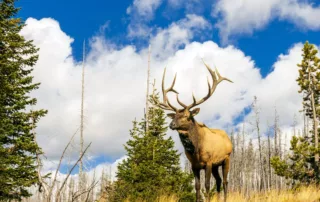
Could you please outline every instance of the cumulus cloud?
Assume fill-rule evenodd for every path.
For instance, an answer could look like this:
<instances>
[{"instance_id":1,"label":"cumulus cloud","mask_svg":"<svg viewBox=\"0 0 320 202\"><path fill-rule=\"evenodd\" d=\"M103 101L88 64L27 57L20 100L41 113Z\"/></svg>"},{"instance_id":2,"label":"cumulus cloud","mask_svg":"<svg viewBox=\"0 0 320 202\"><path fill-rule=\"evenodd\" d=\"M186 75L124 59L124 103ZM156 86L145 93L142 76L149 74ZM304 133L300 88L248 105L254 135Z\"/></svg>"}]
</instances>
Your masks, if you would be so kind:
<instances>
[{"instance_id":1,"label":"cumulus cloud","mask_svg":"<svg viewBox=\"0 0 320 202\"><path fill-rule=\"evenodd\" d=\"M145 18L152 19L154 15L155 10L160 6L163 1L161 0L134 0L133 4L129 7L127 9L127 14L131 14L133 12L137 12L138 15Z\"/></svg>"},{"instance_id":2,"label":"cumulus cloud","mask_svg":"<svg viewBox=\"0 0 320 202\"><path fill-rule=\"evenodd\" d=\"M191 15L186 15L186 18L172 23L168 28L164 29L158 29L158 32L150 39L150 44L152 44L153 56L158 57L162 57L162 59L167 58L172 55L180 48L185 45L189 43L192 38L197 34L199 34L205 30L210 29L210 25L203 17L193 14L189 14Z\"/></svg>"},{"instance_id":3,"label":"cumulus cloud","mask_svg":"<svg viewBox=\"0 0 320 202\"><path fill-rule=\"evenodd\" d=\"M317 20L320 16L320 6L315 6L311 3L307 1L291 0L270 0L266 1L260 0L232 1L234 0L219 0L213 5L212 14L213 16L218 17L218 21L216 25L220 30L220 34L225 43L230 35L239 34L251 34L254 30L258 30L263 28L272 20L276 18L282 20L288 20L300 27L313 30L317 30L320 28L320 24Z\"/></svg>"},{"instance_id":4,"label":"cumulus cloud","mask_svg":"<svg viewBox=\"0 0 320 202\"><path fill-rule=\"evenodd\" d=\"M167 66L166 85L170 85L175 72L178 74L176 88L180 93L181 100L187 104L192 103L192 91L198 99L207 94L207 84L206 78L209 74L201 61L201 57L212 68L217 67L221 75L230 79L235 83L221 82L212 97L200 106L200 114L196 117L198 121L204 122L209 126L215 128L225 128L234 125L234 121L253 100L253 96L257 96L261 109L261 123L266 124L267 120L273 121L273 110L276 105L281 122L281 127L290 127L294 113L298 113L301 106L301 96L297 93L298 87L295 80L297 76L297 64L301 59L301 52L302 44L296 44L288 52L281 54L273 66L273 70L267 77L262 78L258 68L250 57L245 55L242 51L232 46L220 47L212 41L201 43L191 41L197 29L207 28L208 24L203 18L191 14L187 18L172 24L166 29L159 30L150 40L152 46L151 69L151 76L157 80L156 86L159 90L164 66ZM137 117L138 121L143 115L143 110L145 102L147 66L147 48L137 51L134 46L127 46L120 48L113 44L108 43L104 38L97 36L91 40L85 68L85 143L92 142L90 157L105 156L111 161L121 158L125 153L122 145L128 140L133 120ZM22 30L22 34L28 39L33 39L36 46L40 48L40 57L33 73L36 82L42 82L39 90L32 93L38 100L38 107L48 109L48 115L41 120L37 129L39 143L48 158L52 161L58 160L62 150L71 136L79 128L80 118L81 76L81 64L75 61L71 54L71 44L73 39L61 30L59 23L52 19L45 19L37 20L30 18L26 21L27 26ZM176 147L182 152L182 147L176 132L170 131L169 135L173 136L176 141ZM169 95L172 103L178 106L173 95Z\"/></svg>"},{"instance_id":5,"label":"cumulus cloud","mask_svg":"<svg viewBox=\"0 0 320 202\"><path fill-rule=\"evenodd\" d=\"M147 23L154 18L154 14L163 1L161 0L134 0L132 5L130 5L127 9L127 14L130 15L130 22L128 26L128 37L134 38L135 37L149 37L151 32L152 32L153 28L148 26Z\"/></svg>"}]
</instances>

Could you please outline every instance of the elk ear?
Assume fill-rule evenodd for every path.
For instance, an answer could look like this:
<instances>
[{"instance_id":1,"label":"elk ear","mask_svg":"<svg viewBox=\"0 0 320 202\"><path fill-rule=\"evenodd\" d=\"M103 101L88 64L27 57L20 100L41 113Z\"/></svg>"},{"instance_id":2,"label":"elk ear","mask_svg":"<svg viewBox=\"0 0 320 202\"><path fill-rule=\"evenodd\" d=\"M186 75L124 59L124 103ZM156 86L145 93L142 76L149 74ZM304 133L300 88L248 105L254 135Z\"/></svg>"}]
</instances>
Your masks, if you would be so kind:
<instances>
[{"instance_id":1,"label":"elk ear","mask_svg":"<svg viewBox=\"0 0 320 202\"><path fill-rule=\"evenodd\" d=\"M174 119L174 118L176 114L174 113L170 113L166 115L170 118L173 119Z\"/></svg>"},{"instance_id":2,"label":"elk ear","mask_svg":"<svg viewBox=\"0 0 320 202\"><path fill-rule=\"evenodd\" d=\"M193 109L190 113L191 116L193 117L199 113L200 109L201 108L197 108Z\"/></svg>"}]
</instances>

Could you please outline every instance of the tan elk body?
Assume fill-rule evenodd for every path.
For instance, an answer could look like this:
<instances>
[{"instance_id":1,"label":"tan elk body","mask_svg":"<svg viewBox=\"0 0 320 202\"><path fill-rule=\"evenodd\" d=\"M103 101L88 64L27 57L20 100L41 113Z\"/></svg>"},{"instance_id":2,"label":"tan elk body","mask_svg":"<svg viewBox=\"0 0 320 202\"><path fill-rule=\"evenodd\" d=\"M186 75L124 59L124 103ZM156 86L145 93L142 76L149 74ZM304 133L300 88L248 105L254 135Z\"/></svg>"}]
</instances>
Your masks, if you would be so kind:
<instances>
[{"instance_id":1,"label":"tan elk body","mask_svg":"<svg viewBox=\"0 0 320 202\"><path fill-rule=\"evenodd\" d=\"M210 73L214 83L211 85L208 79L208 85L209 89L208 94L198 102L193 95L193 103L188 106L182 103L179 99L177 91L173 89L176 79L176 75L170 88L166 89L164 87L165 71L164 72L162 82L163 102L161 103L154 97L153 102L162 109L174 111L174 113L169 113L168 115L172 120L169 127L173 130L177 130L181 141L184 147L186 156L191 163L195 179L196 196L197 202L200 202L200 170L205 168L205 184L207 195L207 199L209 202L210 181L211 173L216 180L218 194L220 192L221 186L221 179L217 169L222 165L224 196L225 202L227 197L227 176L229 171L230 161L230 155L232 151L232 144L226 132L219 129L210 129L205 125L196 121L193 117L198 114L200 110L199 108L191 109L207 100L214 92L217 86L221 81L225 80L232 82L228 79L220 76L219 72L211 70L209 66L205 64ZM174 92L177 96L177 101L184 109L177 109L170 103L167 97L167 92Z\"/></svg>"}]
</instances>

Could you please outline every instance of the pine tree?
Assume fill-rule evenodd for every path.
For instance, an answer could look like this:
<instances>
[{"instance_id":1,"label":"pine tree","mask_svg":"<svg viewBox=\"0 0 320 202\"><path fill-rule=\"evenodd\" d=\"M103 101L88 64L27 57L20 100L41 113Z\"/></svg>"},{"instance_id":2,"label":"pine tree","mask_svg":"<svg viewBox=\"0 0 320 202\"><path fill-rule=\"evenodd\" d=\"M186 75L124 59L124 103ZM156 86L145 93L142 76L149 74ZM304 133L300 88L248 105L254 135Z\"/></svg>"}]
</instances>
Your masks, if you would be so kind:
<instances>
[{"instance_id":1,"label":"pine tree","mask_svg":"<svg viewBox=\"0 0 320 202\"><path fill-rule=\"evenodd\" d=\"M298 64L299 70L299 76L297 80L300 87L299 93L303 93L303 107L305 112L307 116L313 120L313 138L312 142L316 150L318 150L319 146L319 135L318 126L320 110L318 109L320 106L319 100L320 96L320 60L317 56L318 51L313 44L309 44L308 41L304 45L303 50L302 48L303 54L302 53L303 59L301 63L302 64ZM314 161L313 166L315 170L317 175L319 175L319 152L315 151L314 154Z\"/></svg>"},{"instance_id":2,"label":"pine tree","mask_svg":"<svg viewBox=\"0 0 320 202\"><path fill-rule=\"evenodd\" d=\"M2 0L0 3L0 201L16 199L19 200L30 195L26 188L31 186L38 182L35 160L36 153L41 151L35 141L35 137L33 131L40 117L46 114L45 110L30 111L30 107L36 105L37 99L30 97L29 93L39 87L40 83L33 83L33 77L31 76L32 68L35 64L38 58L36 54L38 50L32 43L32 41L26 41L19 33L25 24L18 18L13 17L18 13L19 9L14 6L15 0Z\"/></svg>"},{"instance_id":3,"label":"pine tree","mask_svg":"<svg viewBox=\"0 0 320 202\"><path fill-rule=\"evenodd\" d=\"M298 65L299 69L299 76L297 80L300 87L299 93L303 93L303 108L306 116L313 120L313 127L312 131L306 131L303 137L293 136L290 148L291 152L286 159L281 159L281 156L276 156L271 159L271 163L277 175L283 176L289 179L293 179L295 185L299 184L318 183L320 182L319 164L319 149L318 142L319 144L318 135L319 131L318 128L319 114L320 112L318 108L320 107L319 101L320 95L320 60L317 56L318 51L316 49L313 45L306 42L302 50L303 61ZM312 132L311 136L307 133Z\"/></svg>"},{"instance_id":4,"label":"pine tree","mask_svg":"<svg viewBox=\"0 0 320 202\"><path fill-rule=\"evenodd\" d=\"M149 107L149 118L148 131L145 133L145 127L146 125L144 119L141 122L133 121L133 129L130 131L131 139L126 143L125 148L126 149L128 158L118 165L118 170L115 194L116 194L114 201L122 201L128 197L131 201L155 201L158 196L163 195L168 195L172 194L178 196L183 201L194 201L193 187L191 183L193 179L193 175L183 172L179 163L179 156L180 156L174 148L174 143L171 137L167 138L165 137L167 129L165 119L165 115L163 109Z\"/></svg>"},{"instance_id":5,"label":"pine tree","mask_svg":"<svg viewBox=\"0 0 320 202\"><path fill-rule=\"evenodd\" d=\"M281 159L279 155L271 158L271 164L274 169L276 174L284 177L287 179L293 179L293 186L302 185L308 185L311 183L317 183L318 180L313 169L312 165L314 157L314 153L309 151L313 151L314 147L306 141L305 137L301 137L293 136L291 142L291 146L290 148L291 152L286 159Z\"/></svg>"}]
</instances>

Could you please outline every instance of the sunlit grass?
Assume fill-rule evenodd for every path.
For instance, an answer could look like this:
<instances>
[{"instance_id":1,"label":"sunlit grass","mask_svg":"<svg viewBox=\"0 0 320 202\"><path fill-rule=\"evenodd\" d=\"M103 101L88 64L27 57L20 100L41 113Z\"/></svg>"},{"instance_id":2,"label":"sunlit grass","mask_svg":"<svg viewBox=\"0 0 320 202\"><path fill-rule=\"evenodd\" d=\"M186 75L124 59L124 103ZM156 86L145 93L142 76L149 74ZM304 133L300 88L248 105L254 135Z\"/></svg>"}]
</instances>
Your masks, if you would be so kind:
<instances>
[{"instance_id":1,"label":"sunlit grass","mask_svg":"<svg viewBox=\"0 0 320 202\"><path fill-rule=\"evenodd\" d=\"M280 191L274 190L265 193L251 194L250 197L247 197L242 194L238 193L230 193L228 197L228 201L231 202L313 202L320 201L320 191L319 187L311 186L310 187L306 187L300 188L301 189L294 191L290 190L286 190ZM217 198L212 198L214 199L210 201L212 202L218 202ZM223 197L222 198L223 194L221 192L221 196L220 201L222 201Z\"/></svg>"},{"instance_id":2,"label":"sunlit grass","mask_svg":"<svg viewBox=\"0 0 320 202\"><path fill-rule=\"evenodd\" d=\"M298 189L300 190L292 191L293 190L279 191L273 190L269 192L263 193L251 194L250 197L246 197L246 196L240 193L235 192L231 193L228 194L228 202L320 202L320 187L311 186L309 187L305 187ZM179 201L177 197L173 196L161 196L163 197L158 198L156 202L177 202ZM220 200L217 199L215 195L211 201L212 202L222 202L223 200L223 192L221 192Z\"/></svg>"},{"instance_id":3,"label":"sunlit grass","mask_svg":"<svg viewBox=\"0 0 320 202\"><path fill-rule=\"evenodd\" d=\"M157 199L155 202L177 202L180 200L175 196L162 196L158 198ZM126 200L125 202L130 202L130 200ZM142 200L141 202L143 202Z\"/></svg>"}]
</instances>

